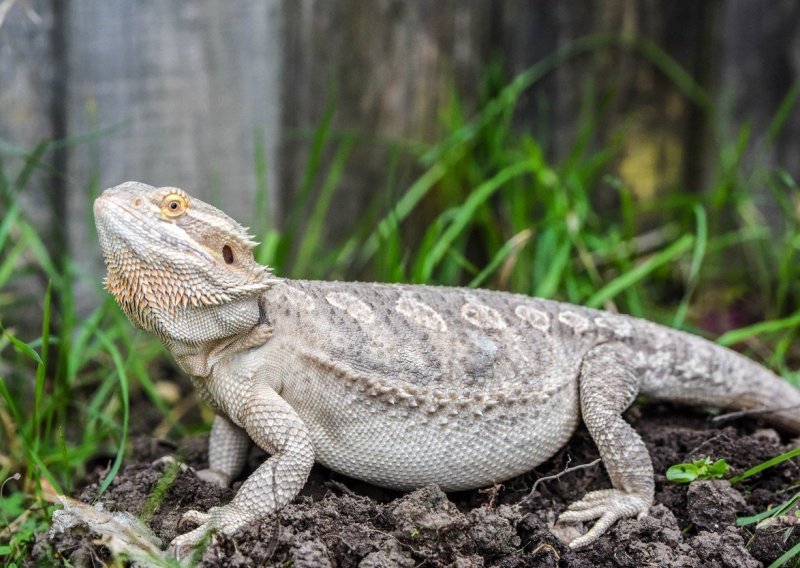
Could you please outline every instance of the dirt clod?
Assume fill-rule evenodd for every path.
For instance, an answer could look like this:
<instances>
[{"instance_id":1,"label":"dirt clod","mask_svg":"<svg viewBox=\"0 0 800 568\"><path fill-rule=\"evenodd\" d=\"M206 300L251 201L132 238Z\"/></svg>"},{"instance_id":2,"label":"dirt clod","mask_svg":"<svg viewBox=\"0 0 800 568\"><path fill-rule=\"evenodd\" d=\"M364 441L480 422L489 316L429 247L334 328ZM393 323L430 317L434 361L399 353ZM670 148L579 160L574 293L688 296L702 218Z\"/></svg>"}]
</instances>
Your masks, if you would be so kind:
<instances>
[{"instance_id":1,"label":"dirt clod","mask_svg":"<svg viewBox=\"0 0 800 568\"><path fill-rule=\"evenodd\" d=\"M735 524L737 512L742 512L746 506L745 500L739 492L733 488L727 480L718 479L699 480L689 485L687 492L687 516L696 527L714 532L722 532L730 525Z\"/></svg>"}]
</instances>

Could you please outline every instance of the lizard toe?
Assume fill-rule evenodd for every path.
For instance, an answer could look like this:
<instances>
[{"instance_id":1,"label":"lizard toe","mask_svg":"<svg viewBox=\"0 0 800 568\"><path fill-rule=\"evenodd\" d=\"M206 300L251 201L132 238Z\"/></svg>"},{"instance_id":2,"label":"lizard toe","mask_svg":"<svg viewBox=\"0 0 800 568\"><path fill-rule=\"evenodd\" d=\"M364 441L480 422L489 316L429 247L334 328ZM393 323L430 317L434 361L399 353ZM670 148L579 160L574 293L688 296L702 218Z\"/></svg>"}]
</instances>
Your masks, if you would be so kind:
<instances>
[{"instance_id":1,"label":"lizard toe","mask_svg":"<svg viewBox=\"0 0 800 568\"><path fill-rule=\"evenodd\" d=\"M570 505L568 509L559 516L558 523L571 523L588 521L598 519L588 532L570 542L569 546L574 549L581 548L593 543L598 538L619 519L637 516L642 517L648 513L650 505L650 500L638 495L615 489L591 492L582 499Z\"/></svg>"},{"instance_id":2,"label":"lizard toe","mask_svg":"<svg viewBox=\"0 0 800 568\"><path fill-rule=\"evenodd\" d=\"M211 530L211 528L208 523L204 523L195 529L187 533L177 536L170 543L169 548L177 559L185 558L194 548L199 543L204 539Z\"/></svg>"},{"instance_id":3,"label":"lizard toe","mask_svg":"<svg viewBox=\"0 0 800 568\"><path fill-rule=\"evenodd\" d=\"M209 513L204 513L200 511L194 510L190 510L183 514L178 522L177 528L179 529L183 527L187 523L202 525L208 522L210 517Z\"/></svg>"},{"instance_id":4,"label":"lizard toe","mask_svg":"<svg viewBox=\"0 0 800 568\"><path fill-rule=\"evenodd\" d=\"M574 550L580 549L592 544L610 528L620 517L616 514L609 511L601 516L588 532L576 538L569 543L569 547Z\"/></svg>"},{"instance_id":5,"label":"lizard toe","mask_svg":"<svg viewBox=\"0 0 800 568\"><path fill-rule=\"evenodd\" d=\"M561 523L574 523L588 521L600 518L605 514L608 509L602 505L596 505L574 510L569 509L561 514L557 520Z\"/></svg>"},{"instance_id":6,"label":"lizard toe","mask_svg":"<svg viewBox=\"0 0 800 568\"><path fill-rule=\"evenodd\" d=\"M227 534L231 534L244 525L250 520L250 516L233 504L233 503L218 507L213 507L206 513L194 510L187 511L182 517L178 524L179 527L187 522L195 523L201 525L187 533L178 536L169 544L178 559L184 557L212 531L218 531Z\"/></svg>"}]
</instances>

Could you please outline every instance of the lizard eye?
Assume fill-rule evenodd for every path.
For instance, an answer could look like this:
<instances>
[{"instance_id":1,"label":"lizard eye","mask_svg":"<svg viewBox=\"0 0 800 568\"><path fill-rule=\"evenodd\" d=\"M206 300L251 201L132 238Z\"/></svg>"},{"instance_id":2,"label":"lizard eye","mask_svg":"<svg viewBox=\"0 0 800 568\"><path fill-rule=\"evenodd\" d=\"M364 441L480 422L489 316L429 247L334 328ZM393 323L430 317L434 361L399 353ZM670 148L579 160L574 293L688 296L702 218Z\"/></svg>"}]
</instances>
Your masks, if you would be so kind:
<instances>
[{"instance_id":1,"label":"lizard eye","mask_svg":"<svg viewBox=\"0 0 800 568\"><path fill-rule=\"evenodd\" d=\"M176 218L184 214L188 207L188 201L185 196L177 193L168 194L163 200L161 206L162 216L165 218Z\"/></svg>"},{"instance_id":2,"label":"lizard eye","mask_svg":"<svg viewBox=\"0 0 800 568\"><path fill-rule=\"evenodd\" d=\"M224 261L228 264L232 264L234 261L234 257L232 249L229 245L224 245L222 249L222 253Z\"/></svg>"}]
</instances>

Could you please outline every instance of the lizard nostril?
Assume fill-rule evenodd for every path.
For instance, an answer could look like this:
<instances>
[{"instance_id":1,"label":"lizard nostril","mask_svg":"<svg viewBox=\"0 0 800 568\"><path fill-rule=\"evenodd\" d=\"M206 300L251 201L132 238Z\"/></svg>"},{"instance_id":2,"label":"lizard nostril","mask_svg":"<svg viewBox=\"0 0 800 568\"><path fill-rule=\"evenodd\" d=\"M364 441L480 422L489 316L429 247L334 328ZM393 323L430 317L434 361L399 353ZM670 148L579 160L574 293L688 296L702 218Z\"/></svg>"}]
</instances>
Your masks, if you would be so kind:
<instances>
[{"instance_id":1,"label":"lizard nostril","mask_svg":"<svg viewBox=\"0 0 800 568\"><path fill-rule=\"evenodd\" d=\"M133 206L138 208L142 206L142 200L140 197L136 197L132 202Z\"/></svg>"}]
</instances>

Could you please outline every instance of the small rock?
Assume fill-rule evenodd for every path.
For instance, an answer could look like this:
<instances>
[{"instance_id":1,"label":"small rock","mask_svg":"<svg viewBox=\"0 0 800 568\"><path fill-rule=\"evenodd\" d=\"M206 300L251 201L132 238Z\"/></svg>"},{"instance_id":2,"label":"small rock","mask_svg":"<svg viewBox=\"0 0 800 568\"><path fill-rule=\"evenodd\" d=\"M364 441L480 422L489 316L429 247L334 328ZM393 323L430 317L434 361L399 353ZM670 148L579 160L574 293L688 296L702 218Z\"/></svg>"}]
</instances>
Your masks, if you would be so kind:
<instances>
[{"instance_id":1,"label":"small rock","mask_svg":"<svg viewBox=\"0 0 800 568\"><path fill-rule=\"evenodd\" d=\"M418 563L410 555L407 551L404 551L395 540L382 549L368 554L358 564L358 568L414 568Z\"/></svg>"},{"instance_id":2,"label":"small rock","mask_svg":"<svg viewBox=\"0 0 800 568\"><path fill-rule=\"evenodd\" d=\"M758 568L762 564L754 559L745 546L745 542L743 538L734 527L729 527L722 533L703 531L691 539L690 543L705 566L718 566L726 568Z\"/></svg>"},{"instance_id":3,"label":"small rock","mask_svg":"<svg viewBox=\"0 0 800 568\"><path fill-rule=\"evenodd\" d=\"M397 529L407 534L416 534L417 532L428 531L436 533L453 529L466 527L467 522L463 515L438 486L428 486L415 491L397 500L391 512L397 523Z\"/></svg>"},{"instance_id":4,"label":"small rock","mask_svg":"<svg viewBox=\"0 0 800 568\"><path fill-rule=\"evenodd\" d=\"M294 568L323 568L332 566L329 557L327 548L320 540L307 540L296 543L291 552Z\"/></svg>"}]
</instances>

